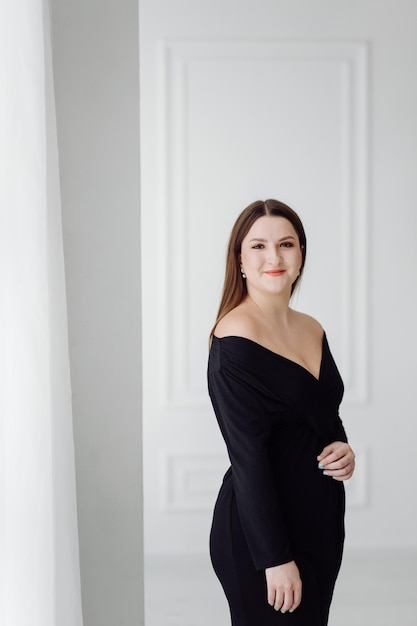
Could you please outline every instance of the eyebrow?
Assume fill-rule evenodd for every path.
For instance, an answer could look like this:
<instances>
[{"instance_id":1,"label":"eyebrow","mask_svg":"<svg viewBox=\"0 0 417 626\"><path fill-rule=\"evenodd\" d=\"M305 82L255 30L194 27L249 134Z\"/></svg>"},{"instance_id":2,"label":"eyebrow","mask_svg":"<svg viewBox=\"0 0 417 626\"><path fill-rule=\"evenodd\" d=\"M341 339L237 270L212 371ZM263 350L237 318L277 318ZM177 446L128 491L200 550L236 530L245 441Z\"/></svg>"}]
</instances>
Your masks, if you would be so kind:
<instances>
[{"instance_id":1,"label":"eyebrow","mask_svg":"<svg viewBox=\"0 0 417 626\"><path fill-rule=\"evenodd\" d=\"M251 242L256 241L265 243L269 240L261 238L253 238L249 241ZM289 239L294 239L295 241L295 237L289 235L284 237L283 237L278 240L280 242Z\"/></svg>"}]
</instances>

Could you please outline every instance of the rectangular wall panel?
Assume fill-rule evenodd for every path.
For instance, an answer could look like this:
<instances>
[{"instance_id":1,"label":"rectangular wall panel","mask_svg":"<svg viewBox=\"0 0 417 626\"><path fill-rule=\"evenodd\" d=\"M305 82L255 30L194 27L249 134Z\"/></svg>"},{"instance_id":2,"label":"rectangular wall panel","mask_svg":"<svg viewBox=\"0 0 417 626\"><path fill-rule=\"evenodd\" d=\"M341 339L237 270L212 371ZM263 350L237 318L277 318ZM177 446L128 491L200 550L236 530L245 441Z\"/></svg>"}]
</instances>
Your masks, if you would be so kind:
<instances>
[{"instance_id":1,"label":"rectangular wall panel","mask_svg":"<svg viewBox=\"0 0 417 626\"><path fill-rule=\"evenodd\" d=\"M169 451L161 454L160 459L160 510L166 513L183 511L208 512L212 511L223 475L228 465L226 454L215 452L202 451L198 453ZM366 450L359 448L356 453L356 463L355 478L345 482L348 498L348 505L350 509L361 508L368 504L368 456Z\"/></svg>"},{"instance_id":2,"label":"rectangular wall panel","mask_svg":"<svg viewBox=\"0 0 417 626\"><path fill-rule=\"evenodd\" d=\"M191 42L169 41L160 45L160 72L161 78L159 168L160 184L160 228L165 238L163 265L166 281L160 285L161 344L168 347L165 361L163 406L206 406L205 371L208 334L214 320L221 288L227 239L234 219L247 204L258 198L276 197L289 203L299 212L305 224L309 242L309 256L303 283L294 303L296 307L318 317L325 327L346 385L345 402L354 404L363 403L367 396L367 231L368 195L366 175L367 167L367 46L364 42L294 41ZM236 205L236 195L242 198L242 205Z\"/></svg>"}]
</instances>

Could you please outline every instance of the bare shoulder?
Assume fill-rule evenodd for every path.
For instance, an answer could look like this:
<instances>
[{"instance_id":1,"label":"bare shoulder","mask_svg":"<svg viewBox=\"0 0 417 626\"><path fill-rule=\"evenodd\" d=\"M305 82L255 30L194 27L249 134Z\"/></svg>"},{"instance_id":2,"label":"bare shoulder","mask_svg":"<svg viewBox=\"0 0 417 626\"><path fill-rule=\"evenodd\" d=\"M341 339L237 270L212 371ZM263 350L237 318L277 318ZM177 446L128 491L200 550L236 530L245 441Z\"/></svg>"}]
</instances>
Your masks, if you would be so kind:
<instances>
[{"instance_id":1,"label":"bare shoulder","mask_svg":"<svg viewBox=\"0 0 417 626\"><path fill-rule=\"evenodd\" d=\"M243 337L251 339L256 337L257 327L254 319L245 309L245 307L238 306L223 317L216 326L214 333L219 339L228 336L234 336Z\"/></svg>"},{"instance_id":2,"label":"bare shoulder","mask_svg":"<svg viewBox=\"0 0 417 626\"><path fill-rule=\"evenodd\" d=\"M309 315L297 311L293 311L295 321L300 331L304 335L308 335L317 338L320 342L323 336L324 330L322 326L316 319Z\"/></svg>"}]
</instances>

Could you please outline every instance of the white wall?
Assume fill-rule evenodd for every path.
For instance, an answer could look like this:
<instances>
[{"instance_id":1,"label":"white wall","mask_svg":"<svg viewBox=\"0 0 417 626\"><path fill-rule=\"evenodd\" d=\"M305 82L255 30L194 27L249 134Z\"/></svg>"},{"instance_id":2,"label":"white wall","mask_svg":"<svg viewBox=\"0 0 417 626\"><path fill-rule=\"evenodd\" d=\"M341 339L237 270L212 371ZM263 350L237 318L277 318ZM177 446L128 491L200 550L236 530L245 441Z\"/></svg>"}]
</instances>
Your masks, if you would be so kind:
<instances>
[{"instance_id":1,"label":"white wall","mask_svg":"<svg viewBox=\"0 0 417 626\"><path fill-rule=\"evenodd\" d=\"M306 272L295 306L317 317L324 326L347 388L341 414L358 461L354 479L348 484L347 548L416 548L417 503L408 486L417 472L415 401L415 323L417 307L413 270L417 265L417 249L414 243L417 226L415 165L417 161L416 80L417 46L415 32L417 5L407 0L338 0L246 0L214 0L198 3L193 0L141 0L141 63L142 254L153 263L143 263L143 320L145 524L146 549L149 554L205 552L214 502L226 464L223 444L208 400L206 386L207 337L217 308L223 275L226 241L234 220L245 205L258 198L279 197L299 211L306 227L309 244Z\"/></svg>"},{"instance_id":2,"label":"white wall","mask_svg":"<svg viewBox=\"0 0 417 626\"><path fill-rule=\"evenodd\" d=\"M59 143L72 379L84 625L88 626L143 625L141 430L140 247L138 32L138 0L52 0L53 43Z\"/></svg>"}]
</instances>

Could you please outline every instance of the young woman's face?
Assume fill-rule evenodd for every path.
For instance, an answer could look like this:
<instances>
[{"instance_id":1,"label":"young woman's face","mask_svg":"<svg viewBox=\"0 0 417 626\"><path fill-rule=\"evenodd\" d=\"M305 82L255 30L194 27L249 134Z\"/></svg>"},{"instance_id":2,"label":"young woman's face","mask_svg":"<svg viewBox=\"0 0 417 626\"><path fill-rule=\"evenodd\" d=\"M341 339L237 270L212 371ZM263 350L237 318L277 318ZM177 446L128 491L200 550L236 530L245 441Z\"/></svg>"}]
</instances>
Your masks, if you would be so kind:
<instances>
[{"instance_id":1,"label":"young woman's face","mask_svg":"<svg viewBox=\"0 0 417 626\"><path fill-rule=\"evenodd\" d=\"M288 293L288 298L291 293L291 287L299 274L302 263L302 251L297 233L289 220L283 217L275 216L264 216L257 219L242 242L241 251L241 266L246 276L246 281L248 292L252 290L270 293Z\"/></svg>"}]
</instances>

